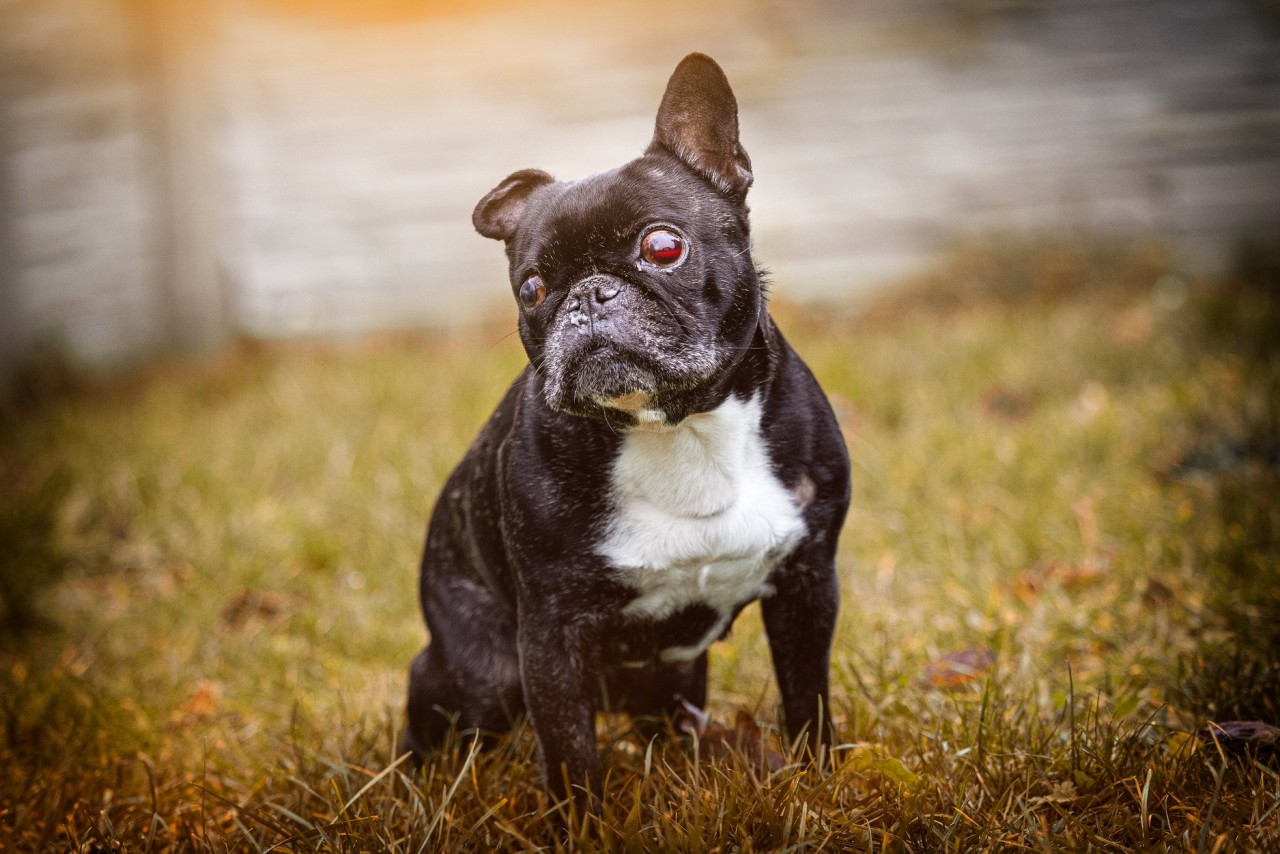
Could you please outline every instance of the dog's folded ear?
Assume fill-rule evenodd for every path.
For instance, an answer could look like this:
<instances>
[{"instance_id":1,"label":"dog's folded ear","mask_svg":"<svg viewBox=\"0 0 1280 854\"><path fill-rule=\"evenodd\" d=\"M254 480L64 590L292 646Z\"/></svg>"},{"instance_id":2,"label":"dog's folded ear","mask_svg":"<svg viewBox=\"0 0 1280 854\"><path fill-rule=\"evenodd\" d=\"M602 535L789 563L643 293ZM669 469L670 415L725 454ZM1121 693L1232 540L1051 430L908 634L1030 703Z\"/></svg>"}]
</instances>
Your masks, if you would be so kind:
<instances>
[{"instance_id":1,"label":"dog's folded ear","mask_svg":"<svg viewBox=\"0 0 1280 854\"><path fill-rule=\"evenodd\" d=\"M709 180L721 191L736 197L742 197L753 182L750 158L739 142L737 103L725 74L717 63L705 54L693 53L683 59L672 74L658 112L654 137L648 151L664 148Z\"/></svg>"},{"instance_id":2,"label":"dog's folded ear","mask_svg":"<svg viewBox=\"0 0 1280 854\"><path fill-rule=\"evenodd\" d=\"M544 171L533 169L526 169L511 174L480 200L473 212L472 219L475 228L482 236L507 241L514 235L532 193L540 187L553 182L553 177Z\"/></svg>"}]
</instances>

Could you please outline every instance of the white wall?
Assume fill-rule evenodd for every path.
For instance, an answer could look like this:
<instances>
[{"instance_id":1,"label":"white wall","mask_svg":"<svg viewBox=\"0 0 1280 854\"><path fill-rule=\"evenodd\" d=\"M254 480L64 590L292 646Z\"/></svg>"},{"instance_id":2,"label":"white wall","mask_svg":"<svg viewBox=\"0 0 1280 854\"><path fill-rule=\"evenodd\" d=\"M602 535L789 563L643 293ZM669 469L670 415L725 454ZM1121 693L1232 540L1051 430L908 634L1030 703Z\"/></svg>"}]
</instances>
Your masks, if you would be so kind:
<instances>
[{"instance_id":1,"label":"white wall","mask_svg":"<svg viewBox=\"0 0 1280 854\"><path fill-rule=\"evenodd\" d=\"M532 4L489 0L474 11L391 16L369 25L277 0L214 0L206 160L217 173L213 239L232 329L260 336L349 332L465 321L508 306L502 248L471 232L473 203L509 171L534 165L568 178L614 166L643 149L666 76L682 54L698 48L720 59L739 95L744 140L758 174L752 197L759 260L775 271L775 292L800 300L858 294L923 263L950 239L995 229L1056 232L1073 228L1168 238L1192 266L1218 266L1237 235L1280 226L1280 39L1249 0L1049 0L1007 4L827 0ZM13 263L5 265L0 306L23 352L39 341L60 342L81 360L119 359L173 341L156 220L165 191L150 172L146 88L138 81L134 29L125 0L11 0L0 8L4 229Z\"/></svg>"},{"instance_id":2,"label":"white wall","mask_svg":"<svg viewBox=\"0 0 1280 854\"><path fill-rule=\"evenodd\" d=\"M146 149L140 122L140 95L127 20L114 3L97 0L12 0L0 6L0 266L0 334L7 338L0 354L12 361L40 347L62 350L80 363L112 363L151 349L158 343L162 319L153 293L150 236L154 228L145 181Z\"/></svg>"}]
</instances>

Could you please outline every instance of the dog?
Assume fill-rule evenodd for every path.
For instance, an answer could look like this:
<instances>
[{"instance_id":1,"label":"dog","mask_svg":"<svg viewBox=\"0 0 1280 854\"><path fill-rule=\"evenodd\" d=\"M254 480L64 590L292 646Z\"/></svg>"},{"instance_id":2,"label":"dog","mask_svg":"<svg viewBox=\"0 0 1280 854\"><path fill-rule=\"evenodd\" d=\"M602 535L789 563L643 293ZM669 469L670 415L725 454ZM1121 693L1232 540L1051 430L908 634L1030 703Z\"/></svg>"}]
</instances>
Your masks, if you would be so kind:
<instances>
[{"instance_id":1,"label":"dog","mask_svg":"<svg viewBox=\"0 0 1280 854\"><path fill-rule=\"evenodd\" d=\"M723 70L705 54L691 54L678 64L663 94L652 140L641 156L611 171L564 183L535 168L512 173L479 201L472 218L478 233L505 243L520 338L530 360L447 481L431 516L421 567L420 600L431 640L410 665L405 749L421 756L455 730L476 739L493 738L526 714L535 732L543 783L556 802L594 803L602 778L593 717L605 707L659 723L686 702L705 705L708 646L725 635L743 607L759 599L788 730L818 756L832 740L827 712L830 649L840 596L834 558L849 499L849 461L840 430L820 386L768 315L762 274L752 260L746 194L753 181L751 161L739 141L737 103Z\"/></svg>"}]
</instances>

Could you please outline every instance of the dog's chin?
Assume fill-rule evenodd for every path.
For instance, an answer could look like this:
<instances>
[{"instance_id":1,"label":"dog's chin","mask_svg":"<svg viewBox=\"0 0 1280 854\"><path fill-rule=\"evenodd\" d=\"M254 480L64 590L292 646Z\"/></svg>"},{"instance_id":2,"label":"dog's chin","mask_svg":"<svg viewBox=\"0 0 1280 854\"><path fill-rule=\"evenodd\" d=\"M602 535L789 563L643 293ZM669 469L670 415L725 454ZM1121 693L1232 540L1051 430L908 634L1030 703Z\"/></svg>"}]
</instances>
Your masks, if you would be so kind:
<instances>
[{"instance_id":1,"label":"dog's chin","mask_svg":"<svg viewBox=\"0 0 1280 854\"><path fill-rule=\"evenodd\" d=\"M546 390L547 403L554 409L579 416L604 417L607 413L601 410L611 410L628 414L642 421L658 391L658 380L653 371L611 347L602 347L561 364L548 364L547 376L549 380Z\"/></svg>"}]
</instances>

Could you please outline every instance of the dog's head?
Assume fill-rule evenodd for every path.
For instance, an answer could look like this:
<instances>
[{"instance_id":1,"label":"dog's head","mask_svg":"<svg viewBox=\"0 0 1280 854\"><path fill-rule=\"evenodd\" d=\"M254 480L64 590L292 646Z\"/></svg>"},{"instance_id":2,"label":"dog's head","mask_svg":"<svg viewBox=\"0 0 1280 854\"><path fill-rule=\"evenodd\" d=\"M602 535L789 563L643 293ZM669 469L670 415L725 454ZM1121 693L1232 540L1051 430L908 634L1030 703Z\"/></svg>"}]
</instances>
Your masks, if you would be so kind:
<instances>
[{"instance_id":1,"label":"dog's head","mask_svg":"<svg viewBox=\"0 0 1280 854\"><path fill-rule=\"evenodd\" d=\"M543 376L546 401L553 409L577 415L661 422L674 413L688 411L690 403L743 357L764 309L759 278L752 261L745 195L752 181L750 160L739 143L736 100L720 67L707 56L692 54L681 62L670 79L658 113L654 138L643 155L620 168L573 182L559 182L538 169L512 173L478 203L472 219L480 234L505 241L513 291L519 306L519 332L533 366Z\"/></svg>"}]
</instances>

